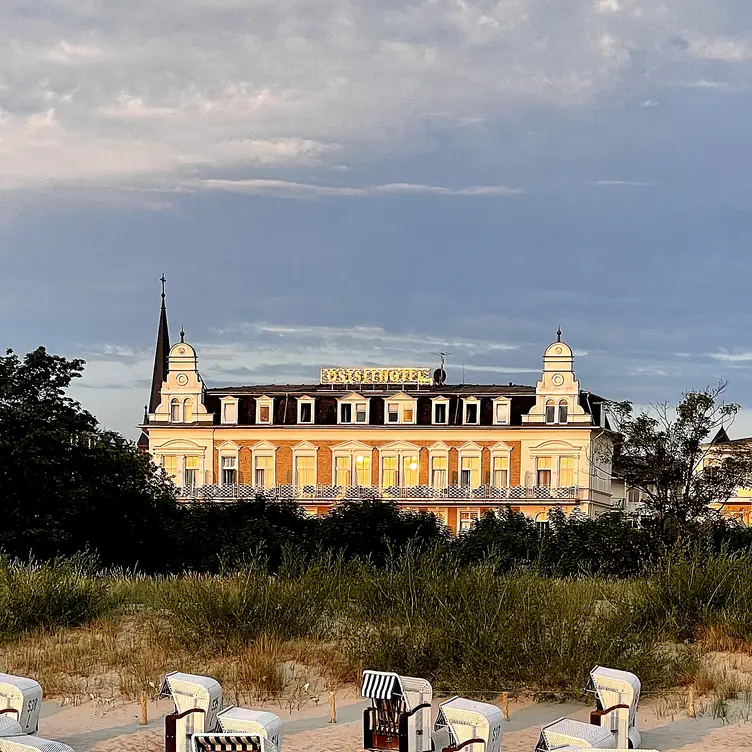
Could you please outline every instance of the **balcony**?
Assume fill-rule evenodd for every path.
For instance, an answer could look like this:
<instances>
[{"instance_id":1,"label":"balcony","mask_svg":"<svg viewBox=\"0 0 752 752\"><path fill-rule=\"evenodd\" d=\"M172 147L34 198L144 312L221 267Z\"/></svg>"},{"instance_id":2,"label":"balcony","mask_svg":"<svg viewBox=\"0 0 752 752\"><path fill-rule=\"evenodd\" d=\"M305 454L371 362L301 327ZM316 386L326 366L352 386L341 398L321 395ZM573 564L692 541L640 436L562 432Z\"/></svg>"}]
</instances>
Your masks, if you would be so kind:
<instances>
[{"instance_id":1,"label":"balcony","mask_svg":"<svg viewBox=\"0 0 752 752\"><path fill-rule=\"evenodd\" d=\"M264 488L245 485L208 485L199 487L182 487L178 489L178 499L188 501L248 500L260 497L271 500L288 500L329 503L343 501L371 499L396 500L410 502L420 501L446 503L489 501L495 503L532 503L577 501L581 499L580 489L575 486L560 487L532 486L495 487L486 485L477 487L452 486L441 488L426 486L398 487L378 487L308 486L278 485L271 488Z\"/></svg>"}]
</instances>

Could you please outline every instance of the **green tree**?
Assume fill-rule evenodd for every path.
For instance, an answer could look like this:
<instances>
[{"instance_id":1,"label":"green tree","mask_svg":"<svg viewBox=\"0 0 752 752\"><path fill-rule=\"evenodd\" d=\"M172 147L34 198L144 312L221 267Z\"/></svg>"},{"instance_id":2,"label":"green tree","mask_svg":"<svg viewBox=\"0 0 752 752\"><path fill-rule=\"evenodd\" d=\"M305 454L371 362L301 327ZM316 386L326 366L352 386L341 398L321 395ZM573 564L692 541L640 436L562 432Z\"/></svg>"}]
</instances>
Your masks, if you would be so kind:
<instances>
[{"instance_id":1,"label":"green tree","mask_svg":"<svg viewBox=\"0 0 752 752\"><path fill-rule=\"evenodd\" d=\"M713 518L739 488L752 486L752 450L748 444L729 442L714 445L712 438L717 432L730 424L740 409L739 405L722 401L726 383L721 383L716 387L685 393L677 405L661 404L635 415L630 402L611 404L611 413L618 435L614 459L614 476L623 479L627 488L640 489L645 510L651 514L662 536L679 540L688 535L696 536L704 522Z\"/></svg>"},{"instance_id":2,"label":"green tree","mask_svg":"<svg viewBox=\"0 0 752 752\"><path fill-rule=\"evenodd\" d=\"M49 558L86 549L97 549L104 564L157 565L164 526L174 513L173 486L158 467L130 441L115 433L99 430L96 418L65 393L74 379L81 377L85 362L51 355L41 347L21 358L10 350L0 358L0 512L4 521L0 533L0 546L13 555Z\"/></svg>"}]
</instances>

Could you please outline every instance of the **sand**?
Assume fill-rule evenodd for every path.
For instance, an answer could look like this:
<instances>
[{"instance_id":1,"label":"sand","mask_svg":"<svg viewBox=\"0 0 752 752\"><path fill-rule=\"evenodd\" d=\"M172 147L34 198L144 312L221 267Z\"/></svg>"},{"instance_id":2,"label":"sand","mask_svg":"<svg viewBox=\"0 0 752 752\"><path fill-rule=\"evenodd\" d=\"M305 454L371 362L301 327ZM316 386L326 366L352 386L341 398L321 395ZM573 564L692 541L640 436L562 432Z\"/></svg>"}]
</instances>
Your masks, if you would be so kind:
<instances>
[{"instance_id":1,"label":"sand","mask_svg":"<svg viewBox=\"0 0 752 752\"><path fill-rule=\"evenodd\" d=\"M139 726L139 705L134 702L105 705L88 702L78 706L61 706L57 701L45 701L39 733L44 737L66 742L77 752L163 752L163 717L172 709L168 701L149 701L149 722L147 726ZM744 719L750 716L749 705L742 702L730 705L729 722L713 718L708 705L698 700L698 717L691 720L677 702L673 708L665 701L648 700L641 704L637 722L643 736L642 747L667 752L710 752L725 750L752 750L752 724ZM357 752L362 749L361 716L365 703L347 692L338 697L338 723L329 725L327 707L313 705L291 712L278 705L267 705L267 709L279 714L285 725L283 751L289 752ZM575 703L557 704L551 703L511 702L510 718L503 731L501 752L531 752L537 740L540 726L565 715L587 721L589 707Z\"/></svg>"}]
</instances>

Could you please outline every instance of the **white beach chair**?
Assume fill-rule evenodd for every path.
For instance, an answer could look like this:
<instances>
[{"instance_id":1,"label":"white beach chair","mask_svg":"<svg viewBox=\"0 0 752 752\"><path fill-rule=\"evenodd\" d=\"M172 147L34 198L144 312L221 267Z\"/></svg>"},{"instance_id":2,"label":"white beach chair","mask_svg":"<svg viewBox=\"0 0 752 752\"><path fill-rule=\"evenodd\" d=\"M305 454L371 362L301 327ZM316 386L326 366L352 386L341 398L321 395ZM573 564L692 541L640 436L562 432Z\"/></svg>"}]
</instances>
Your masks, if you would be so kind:
<instances>
[{"instance_id":1,"label":"white beach chair","mask_svg":"<svg viewBox=\"0 0 752 752\"><path fill-rule=\"evenodd\" d=\"M0 715L0 737L4 737L19 736L25 733L22 727L15 718L10 715Z\"/></svg>"},{"instance_id":2,"label":"white beach chair","mask_svg":"<svg viewBox=\"0 0 752 752\"><path fill-rule=\"evenodd\" d=\"M431 752L431 704L433 691L430 683L425 679L400 676L395 673L367 670L363 672L362 697L371 699L371 706L364 711L363 721L364 749L375 751L387 750L391 752Z\"/></svg>"},{"instance_id":3,"label":"white beach chair","mask_svg":"<svg viewBox=\"0 0 752 752\"><path fill-rule=\"evenodd\" d=\"M160 691L160 698L170 698L174 703L175 711L165 717L165 752L189 752L192 735L215 731L217 724L217 717L222 701L222 692L221 685L214 678L178 672L173 672L166 675Z\"/></svg>"},{"instance_id":4,"label":"white beach chair","mask_svg":"<svg viewBox=\"0 0 752 752\"><path fill-rule=\"evenodd\" d=\"M232 706L223 710L217 715L218 727L219 731L229 733L249 734L268 740L275 752L280 752L282 740L282 720L274 713Z\"/></svg>"},{"instance_id":5,"label":"white beach chair","mask_svg":"<svg viewBox=\"0 0 752 752\"><path fill-rule=\"evenodd\" d=\"M8 674L0 673L0 719L4 716L12 718L18 722L24 734L34 734L38 732L43 693L41 685L33 679ZM16 712L6 712L11 710Z\"/></svg>"},{"instance_id":6,"label":"white beach chair","mask_svg":"<svg viewBox=\"0 0 752 752\"><path fill-rule=\"evenodd\" d=\"M469 752L499 752L503 717L503 712L497 706L457 697L440 704L435 724L433 737L435 752L456 752L459 748Z\"/></svg>"},{"instance_id":7,"label":"white beach chair","mask_svg":"<svg viewBox=\"0 0 752 752\"><path fill-rule=\"evenodd\" d=\"M586 691L594 693L598 709L591 714L591 723L598 723L608 729L615 735L617 746L625 748L640 748L641 736L636 726L636 717L641 688L641 683L637 676L629 672L597 666L591 670Z\"/></svg>"},{"instance_id":8,"label":"white beach chair","mask_svg":"<svg viewBox=\"0 0 752 752\"><path fill-rule=\"evenodd\" d=\"M0 737L0 752L75 752L72 748L65 744L30 735L22 735L13 737Z\"/></svg>"}]
</instances>

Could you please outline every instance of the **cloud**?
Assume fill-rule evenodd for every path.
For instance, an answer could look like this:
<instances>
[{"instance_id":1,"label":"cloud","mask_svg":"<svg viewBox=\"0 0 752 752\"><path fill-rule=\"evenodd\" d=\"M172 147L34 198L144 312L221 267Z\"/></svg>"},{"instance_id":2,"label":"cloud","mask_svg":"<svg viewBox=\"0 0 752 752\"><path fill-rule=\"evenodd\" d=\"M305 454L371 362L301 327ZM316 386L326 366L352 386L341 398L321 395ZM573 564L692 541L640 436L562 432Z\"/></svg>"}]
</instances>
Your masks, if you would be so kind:
<instances>
[{"instance_id":1,"label":"cloud","mask_svg":"<svg viewBox=\"0 0 752 752\"><path fill-rule=\"evenodd\" d=\"M287 198L300 199L315 197L358 197L391 194L425 194L459 196L504 196L519 195L523 193L523 189L504 186L475 186L456 189L440 186L405 183L395 183L365 187L330 186L273 179L204 179L198 184L199 188L206 190L218 190L236 193L243 193L259 195L264 194Z\"/></svg>"},{"instance_id":2,"label":"cloud","mask_svg":"<svg viewBox=\"0 0 752 752\"><path fill-rule=\"evenodd\" d=\"M8 191L71 183L181 185L185 180L248 174L248 168L268 165L293 170L329 170L381 154L401 154L424 148L426 135L438 116L446 128L489 127L504 120L515 125L533 107L575 108L608 103L624 89L643 101L665 87L712 79L715 63L728 64L729 85L748 86L752 44L750 33L729 34L729 29L749 29L752 11L742 0L724 0L709 5L705 0L561 0L553 5L547 0L382 0L182 0L137 0L114 4L96 0L57 0L29 13L21 2L0 4L0 161L0 189ZM286 180L301 180L301 174L277 174Z\"/></svg>"},{"instance_id":3,"label":"cloud","mask_svg":"<svg viewBox=\"0 0 752 752\"><path fill-rule=\"evenodd\" d=\"M734 352L722 351L715 353L710 353L705 356L714 359L733 363L738 362L752 362L752 351L744 351Z\"/></svg>"},{"instance_id":4,"label":"cloud","mask_svg":"<svg viewBox=\"0 0 752 752\"><path fill-rule=\"evenodd\" d=\"M622 180L598 180L589 182L589 186L601 186L605 187L614 186L626 186L645 187L655 185L650 182L646 182Z\"/></svg>"}]
</instances>

